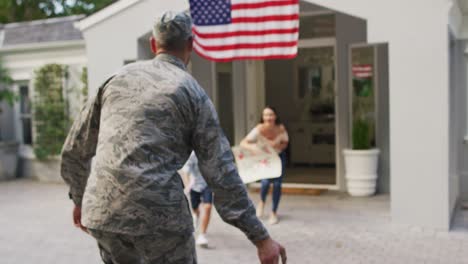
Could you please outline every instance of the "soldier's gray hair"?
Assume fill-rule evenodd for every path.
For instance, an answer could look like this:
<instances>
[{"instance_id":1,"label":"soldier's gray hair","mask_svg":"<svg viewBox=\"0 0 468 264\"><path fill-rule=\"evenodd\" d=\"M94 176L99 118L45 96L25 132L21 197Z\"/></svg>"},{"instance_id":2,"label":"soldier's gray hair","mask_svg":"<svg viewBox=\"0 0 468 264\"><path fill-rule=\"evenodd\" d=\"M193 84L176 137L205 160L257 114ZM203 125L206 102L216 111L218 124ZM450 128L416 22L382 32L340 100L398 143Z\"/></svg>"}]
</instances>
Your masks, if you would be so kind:
<instances>
[{"instance_id":1,"label":"soldier's gray hair","mask_svg":"<svg viewBox=\"0 0 468 264\"><path fill-rule=\"evenodd\" d=\"M158 18L153 28L153 35L156 41L159 46L168 50L179 50L183 49L185 45L187 40L192 37L192 21L189 15L185 12L180 12L178 13L170 11L166 11L160 18Z\"/></svg>"}]
</instances>

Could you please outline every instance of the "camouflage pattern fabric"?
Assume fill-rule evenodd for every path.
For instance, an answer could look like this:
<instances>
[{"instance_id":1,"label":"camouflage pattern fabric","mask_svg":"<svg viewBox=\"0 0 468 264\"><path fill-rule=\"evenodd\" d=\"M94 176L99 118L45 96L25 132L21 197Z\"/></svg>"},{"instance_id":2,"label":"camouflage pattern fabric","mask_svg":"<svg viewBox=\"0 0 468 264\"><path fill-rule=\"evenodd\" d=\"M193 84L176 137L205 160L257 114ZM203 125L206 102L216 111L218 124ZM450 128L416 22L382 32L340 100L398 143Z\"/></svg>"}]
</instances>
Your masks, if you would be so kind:
<instances>
[{"instance_id":1,"label":"camouflage pattern fabric","mask_svg":"<svg viewBox=\"0 0 468 264\"><path fill-rule=\"evenodd\" d=\"M119 234L90 229L89 232L98 242L102 259L105 264L197 264L194 239L192 234L184 235L165 233L137 236L123 234Z\"/></svg>"},{"instance_id":2,"label":"camouflage pattern fabric","mask_svg":"<svg viewBox=\"0 0 468 264\"><path fill-rule=\"evenodd\" d=\"M229 143L221 130L218 118L212 103L204 91L188 72L181 59L165 54L160 54L154 60L127 65L103 85L94 99L90 101L73 124L62 151L62 176L70 188L70 193L76 205L82 205L82 224L88 228L115 233L137 235L157 234L163 232L176 232L185 234L193 232L192 218L183 189L183 182L177 172L184 165L193 149L198 157L200 171L215 195L214 205L224 221L241 229L252 242L269 237L267 231L255 215L255 209L238 174Z\"/></svg>"}]
</instances>

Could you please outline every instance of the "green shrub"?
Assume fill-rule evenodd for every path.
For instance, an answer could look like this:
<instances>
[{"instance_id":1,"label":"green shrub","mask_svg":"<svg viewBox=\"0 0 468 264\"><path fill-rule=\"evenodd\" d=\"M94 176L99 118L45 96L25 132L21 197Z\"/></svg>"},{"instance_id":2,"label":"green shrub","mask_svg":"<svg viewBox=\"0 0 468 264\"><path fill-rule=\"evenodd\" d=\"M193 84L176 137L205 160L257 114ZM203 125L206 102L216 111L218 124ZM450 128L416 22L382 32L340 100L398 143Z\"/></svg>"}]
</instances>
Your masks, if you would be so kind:
<instances>
[{"instance_id":1,"label":"green shrub","mask_svg":"<svg viewBox=\"0 0 468 264\"><path fill-rule=\"evenodd\" d=\"M17 96L12 91L0 88L0 103L4 101L8 103L11 106L13 106L14 102L17 100ZM0 107L0 109L0 114L2 111Z\"/></svg>"},{"instance_id":2,"label":"green shrub","mask_svg":"<svg viewBox=\"0 0 468 264\"><path fill-rule=\"evenodd\" d=\"M1 60L0 62L0 103L5 101L6 102L11 106L13 106L14 102L18 99L17 98L16 94L9 90L8 89L9 87L13 82L12 78L11 78L7 69L3 67L3 64ZM1 107L0 109L0 114L1 112Z\"/></svg>"},{"instance_id":3,"label":"green shrub","mask_svg":"<svg viewBox=\"0 0 468 264\"><path fill-rule=\"evenodd\" d=\"M18 96L13 92L9 89L11 85L12 83L13 85L13 79L10 77L9 72L6 68L3 67L3 63L0 59L0 103L5 102L11 106L13 106L14 102L18 100ZM0 128L0 142L3 138L2 137L1 125ZM2 109L0 104L0 114L2 113Z\"/></svg>"},{"instance_id":4,"label":"green shrub","mask_svg":"<svg viewBox=\"0 0 468 264\"><path fill-rule=\"evenodd\" d=\"M64 87L64 79L66 75L67 67L57 64L48 64L35 71L35 75L34 86L36 93L33 104L34 110L34 123L35 131L34 152L37 158L43 160L55 155L59 155L64 141L66 137L67 131L70 121L68 114L66 101L63 95Z\"/></svg>"},{"instance_id":5,"label":"green shrub","mask_svg":"<svg viewBox=\"0 0 468 264\"><path fill-rule=\"evenodd\" d=\"M83 86L81 90L81 93L84 99L84 104L87 100L88 94L88 83L87 78L88 80L88 74L87 67L83 67L81 77L81 81Z\"/></svg>"}]
</instances>

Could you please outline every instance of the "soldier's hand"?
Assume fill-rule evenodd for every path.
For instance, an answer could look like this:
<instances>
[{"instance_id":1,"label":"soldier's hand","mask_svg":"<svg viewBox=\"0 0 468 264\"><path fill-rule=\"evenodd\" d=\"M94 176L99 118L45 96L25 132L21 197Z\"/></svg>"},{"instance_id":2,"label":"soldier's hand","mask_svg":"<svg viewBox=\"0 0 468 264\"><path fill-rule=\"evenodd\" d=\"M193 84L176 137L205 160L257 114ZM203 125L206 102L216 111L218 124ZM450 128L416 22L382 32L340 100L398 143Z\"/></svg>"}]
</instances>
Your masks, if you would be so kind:
<instances>
[{"instance_id":1,"label":"soldier's hand","mask_svg":"<svg viewBox=\"0 0 468 264\"><path fill-rule=\"evenodd\" d=\"M82 230L87 233L89 233L88 232L87 228L82 225L81 222L81 207L75 205L74 209L73 210L73 219L74 225Z\"/></svg>"},{"instance_id":2,"label":"soldier's hand","mask_svg":"<svg viewBox=\"0 0 468 264\"><path fill-rule=\"evenodd\" d=\"M280 264L279 260L281 257L281 263L286 264L287 258L285 248L275 241L270 238L267 238L267 239L260 241L259 240L256 244L258 250L258 254L260 261L261 264Z\"/></svg>"}]
</instances>

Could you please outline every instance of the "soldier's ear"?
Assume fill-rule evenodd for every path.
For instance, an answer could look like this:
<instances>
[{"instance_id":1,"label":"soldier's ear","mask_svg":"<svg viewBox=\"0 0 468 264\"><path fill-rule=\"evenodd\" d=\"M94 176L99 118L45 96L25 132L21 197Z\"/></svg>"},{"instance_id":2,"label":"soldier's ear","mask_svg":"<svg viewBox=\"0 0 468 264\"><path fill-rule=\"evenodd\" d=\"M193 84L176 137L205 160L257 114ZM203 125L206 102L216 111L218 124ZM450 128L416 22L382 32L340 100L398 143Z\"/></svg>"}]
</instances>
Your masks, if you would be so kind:
<instances>
[{"instance_id":1,"label":"soldier's ear","mask_svg":"<svg viewBox=\"0 0 468 264\"><path fill-rule=\"evenodd\" d=\"M187 43L188 47L188 49L191 53L193 50L193 37L190 37L188 40L188 45Z\"/></svg>"},{"instance_id":2,"label":"soldier's ear","mask_svg":"<svg viewBox=\"0 0 468 264\"><path fill-rule=\"evenodd\" d=\"M157 44L155 38L152 36L151 35L149 42L150 40L150 44L151 50L155 55L157 52Z\"/></svg>"}]
</instances>

